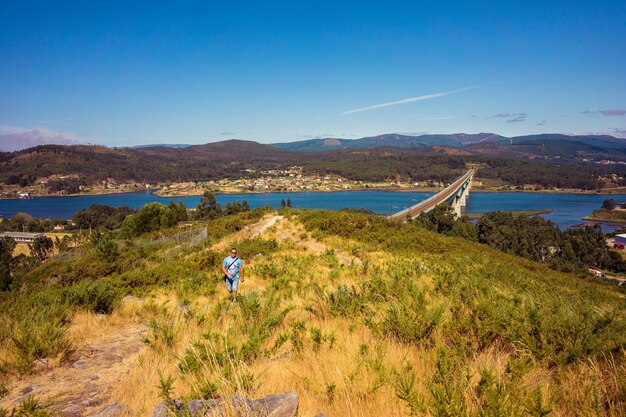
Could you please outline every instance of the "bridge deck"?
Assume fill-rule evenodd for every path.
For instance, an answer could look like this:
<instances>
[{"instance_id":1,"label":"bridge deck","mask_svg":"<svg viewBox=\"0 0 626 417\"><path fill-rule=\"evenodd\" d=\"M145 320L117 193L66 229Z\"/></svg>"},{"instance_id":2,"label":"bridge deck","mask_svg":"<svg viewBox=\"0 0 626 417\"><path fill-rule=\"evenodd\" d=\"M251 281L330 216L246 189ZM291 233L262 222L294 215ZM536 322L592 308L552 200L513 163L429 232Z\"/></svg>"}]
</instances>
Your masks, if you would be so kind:
<instances>
[{"instance_id":1,"label":"bridge deck","mask_svg":"<svg viewBox=\"0 0 626 417\"><path fill-rule=\"evenodd\" d=\"M431 210L435 207L451 198L465 182L469 178L473 176L476 170L472 168L462 176L443 190L427 199L415 205L401 211L388 216L388 219L394 220L397 219L406 219L408 213L412 219L423 212L427 212Z\"/></svg>"}]
</instances>

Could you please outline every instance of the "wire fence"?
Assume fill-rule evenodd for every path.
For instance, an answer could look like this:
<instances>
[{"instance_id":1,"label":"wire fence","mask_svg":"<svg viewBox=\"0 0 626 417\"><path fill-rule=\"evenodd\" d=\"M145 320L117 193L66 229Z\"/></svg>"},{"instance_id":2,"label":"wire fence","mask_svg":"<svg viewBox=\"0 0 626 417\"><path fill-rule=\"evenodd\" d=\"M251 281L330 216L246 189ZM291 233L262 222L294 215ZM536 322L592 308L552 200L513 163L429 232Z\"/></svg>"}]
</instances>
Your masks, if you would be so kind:
<instances>
[{"instance_id":1,"label":"wire fence","mask_svg":"<svg viewBox=\"0 0 626 417\"><path fill-rule=\"evenodd\" d=\"M157 239L148 240L138 244L139 247L162 246L174 243L177 245L169 251L168 254L179 251L185 247L187 248L196 246L204 242L208 236L208 229L206 226L201 229L189 229L177 233L168 235L162 234ZM74 259L83 257L86 253L83 251L72 250L58 253L51 257L57 259Z\"/></svg>"},{"instance_id":2,"label":"wire fence","mask_svg":"<svg viewBox=\"0 0 626 417\"><path fill-rule=\"evenodd\" d=\"M157 239L143 243L141 246L144 246L158 244L163 244L176 243L180 245L194 246L204 241L208 236L208 229L206 226L200 230L196 229L190 229L171 235L162 235Z\"/></svg>"},{"instance_id":3,"label":"wire fence","mask_svg":"<svg viewBox=\"0 0 626 417\"><path fill-rule=\"evenodd\" d=\"M80 258L84 256L84 252L82 251L77 251L69 250L71 251L57 253L51 258L64 260L67 259L73 259Z\"/></svg>"}]
</instances>

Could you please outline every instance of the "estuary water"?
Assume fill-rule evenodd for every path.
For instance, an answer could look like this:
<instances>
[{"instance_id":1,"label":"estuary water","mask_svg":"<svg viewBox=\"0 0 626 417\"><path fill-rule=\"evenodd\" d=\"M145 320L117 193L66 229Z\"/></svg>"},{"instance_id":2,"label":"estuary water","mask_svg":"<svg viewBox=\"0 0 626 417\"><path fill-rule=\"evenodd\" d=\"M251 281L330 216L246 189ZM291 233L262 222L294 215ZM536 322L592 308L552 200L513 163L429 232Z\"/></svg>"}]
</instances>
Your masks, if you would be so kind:
<instances>
[{"instance_id":1,"label":"estuary water","mask_svg":"<svg viewBox=\"0 0 626 417\"><path fill-rule=\"evenodd\" d=\"M216 194L217 200L222 206L228 202L246 200L252 208L267 205L278 208L282 199L291 198L293 207L338 210L342 208L364 208L380 214L388 214L399 211L430 197L434 193L428 192L358 191L335 192L268 193L262 194ZM494 211L553 209L553 212L543 216L564 228L583 222L580 218L599 208L605 199L612 198L617 201L626 201L626 194L603 195L593 194L561 194L512 192L502 193L473 192L469 194L467 213L478 213ZM171 200L176 202L181 201L188 207L196 207L200 200L200 196L186 197L158 197L147 191L128 193L91 196L39 197L27 199L0 200L0 215L11 218L18 212L24 212L38 218L69 219L79 210L98 204L114 206L127 206L137 209L150 202L159 202L166 204Z\"/></svg>"}]
</instances>

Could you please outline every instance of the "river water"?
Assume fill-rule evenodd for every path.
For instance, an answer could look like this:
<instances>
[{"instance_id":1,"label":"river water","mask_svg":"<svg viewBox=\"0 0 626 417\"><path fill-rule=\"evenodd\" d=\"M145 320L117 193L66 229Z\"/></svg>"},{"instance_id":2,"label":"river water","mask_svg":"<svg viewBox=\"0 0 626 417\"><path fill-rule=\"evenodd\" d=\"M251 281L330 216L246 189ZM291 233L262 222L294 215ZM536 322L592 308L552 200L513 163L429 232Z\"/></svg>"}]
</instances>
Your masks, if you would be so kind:
<instances>
[{"instance_id":1,"label":"river water","mask_svg":"<svg viewBox=\"0 0 626 417\"><path fill-rule=\"evenodd\" d=\"M290 198L293 207L338 210L342 208L364 208L380 214L388 214L399 211L430 197L434 193L426 192L358 191L338 192L275 193L257 194L216 194L217 200L222 206L228 202L247 200L252 208L267 205L278 208L282 199ZM467 213L477 213L495 211L553 209L553 212L543 216L564 228L583 222L580 218L599 208L605 199L612 198L617 201L626 201L626 194L609 195L581 194L519 193L514 192L506 193L471 192L468 201ZM188 197L161 198L146 191L128 193L91 196L39 197L28 199L0 200L0 215L11 218L18 212L24 212L39 218L70 219L76 211L89 207L93 204L101 204L113 206L127 206L137 209L150 202L159 202L166 204L171 200L176 202L181 201L188 207L196 207L200 200L200 196Z\"/></svg>"}]
</instances>

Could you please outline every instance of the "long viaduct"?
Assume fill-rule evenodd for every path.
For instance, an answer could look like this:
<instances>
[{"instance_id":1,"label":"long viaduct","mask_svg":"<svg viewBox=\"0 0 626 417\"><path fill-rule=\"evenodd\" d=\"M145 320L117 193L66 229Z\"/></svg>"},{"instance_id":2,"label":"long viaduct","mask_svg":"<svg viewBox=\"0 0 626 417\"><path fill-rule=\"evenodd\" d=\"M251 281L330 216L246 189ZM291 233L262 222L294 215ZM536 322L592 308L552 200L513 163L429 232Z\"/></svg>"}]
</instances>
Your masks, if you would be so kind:
<instances>
[{"instance_id":1,"label":"long viaduct","mask_svg":"<svg viewBox=\"0 0 626 417\"><path fill-rule=\"evenodd\" d=\"M467 199L475 172L475 168L471 168L466 173L440 192L417 204L408 208L386 217L391 220L396 220L405 221L409 218L413 219L423 213L429 212L439 204L446 203L450 205L454 210L457 217L461 217L462 208L466 206Z\"/></svg>"}]
</instances>

